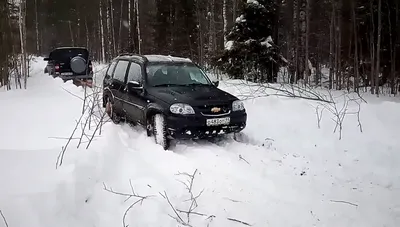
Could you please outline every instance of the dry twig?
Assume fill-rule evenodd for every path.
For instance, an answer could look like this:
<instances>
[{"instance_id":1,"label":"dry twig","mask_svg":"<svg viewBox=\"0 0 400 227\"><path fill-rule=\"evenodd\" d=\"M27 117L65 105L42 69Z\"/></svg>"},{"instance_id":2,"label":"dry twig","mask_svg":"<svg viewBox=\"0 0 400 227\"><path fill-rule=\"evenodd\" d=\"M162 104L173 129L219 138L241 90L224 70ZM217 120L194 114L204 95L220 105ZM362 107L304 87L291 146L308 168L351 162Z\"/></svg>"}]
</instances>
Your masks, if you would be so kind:
<instances>
[{"instance_id":1,"label":"dry twig","mask_svg":"<svg viewBox=\"0 0 400 227\"><path fill-rule=\"evenodd\" d=\"M228 220L240 223L247 226L253 226L248 223L237 219L231 218L227 218Z\"/></svg>"},{"instance_id":2,"label":"dry twig","mask_svg":"<svg viewBox=\"0 0 400 227\"><path fill-rule=\"evenodd\" d=\"M4 215L0 209L0 214L2 217L6 227L8 227L8 224L6 219Z\"/></svg>"},{"instance_id":3,"label":"dry twig","mask_svg":"<svg viewBox=\"0 0 400 227\"><path fill-rule=\"evenodd\" d=\"M358 205L350 202L337 200L331 200L331 202L342 203L348 204L354 206L358 207Z\"/></svg>"},{"instance_id":4,"label":"dry twig","mask_svg":"<svg viewBox=\"0 0 400 227\"><path fill-rule=\"evenodd\" d=\"M104 182L103 184L104 188L105 191L121 196L125 197L127 198L123 201L125 202L132 198L136 198L139 200L137 200L130 205L125 211L123 215L122 221L123 223L123 227L127 227L129 225L126 225L126 218L127 214L135 205L140 203L141 206L143 202L146 198L155 197L151 195L149 196L143 196L136 194L136 193L132 185L131 179L129 182L130 184L131 192L129 193L123 193L114 191L112 188L107 188L107 187Z\"/></svg>"}]
</instances>

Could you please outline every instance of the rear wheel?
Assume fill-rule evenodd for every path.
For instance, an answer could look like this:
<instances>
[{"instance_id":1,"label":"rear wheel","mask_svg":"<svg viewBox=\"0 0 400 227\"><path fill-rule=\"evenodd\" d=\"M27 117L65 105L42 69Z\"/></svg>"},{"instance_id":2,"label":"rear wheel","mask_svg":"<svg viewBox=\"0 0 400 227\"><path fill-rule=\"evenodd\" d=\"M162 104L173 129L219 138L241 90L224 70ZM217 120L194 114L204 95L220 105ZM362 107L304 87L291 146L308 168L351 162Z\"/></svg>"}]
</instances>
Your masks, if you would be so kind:
<instances>
[{"instance_id":1,"label":"rear wheel","mask_svg":"<svg viewBox=\"0 0 400 227\"><path fill-rule=\"evenodd\" d=\"M113 105L111 98L107 97L106 100L106 112L110 118L113 122L113 123L118 124L119 124L121 120L119 116L115 113Z\"/></svg>"},{"instance_id":2,"label":"rear wheel","mask_svg":"<svg viewBox=\"0 0 400 227\"><path fill-rule=\"evenodd\" d=\"M169 140L167 137L167 130L165 120L165 118L163 114L155 114L152 119L153 119L152 123L153 127L152 127L155 140L156 144L161 145L165 151L166 150L169 148Z\"/></svg>"}]
</instances>

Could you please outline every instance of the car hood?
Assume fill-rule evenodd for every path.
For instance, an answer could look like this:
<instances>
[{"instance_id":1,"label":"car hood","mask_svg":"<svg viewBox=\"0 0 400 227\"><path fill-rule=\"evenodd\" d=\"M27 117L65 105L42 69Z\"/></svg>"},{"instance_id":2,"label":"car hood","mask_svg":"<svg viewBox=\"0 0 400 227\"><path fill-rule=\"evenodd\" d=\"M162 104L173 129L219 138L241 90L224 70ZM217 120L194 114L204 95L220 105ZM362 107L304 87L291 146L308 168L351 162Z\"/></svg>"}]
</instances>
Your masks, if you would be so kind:
<instances>
[{"instance_id":1,"label":"car hood","mask_svg":"<svg viewBox=\"0 0 400 227\"><path fill-rule=\"evenodd\" d=\"M161 100L169 104L178 103L186 103L192 105L199 105L225 102L229 102L239 99L234 96L226 92L221 90L214 86L170 86L168 87L152 87L147 90L149 95Z\"/></svg>"}]
</instances>

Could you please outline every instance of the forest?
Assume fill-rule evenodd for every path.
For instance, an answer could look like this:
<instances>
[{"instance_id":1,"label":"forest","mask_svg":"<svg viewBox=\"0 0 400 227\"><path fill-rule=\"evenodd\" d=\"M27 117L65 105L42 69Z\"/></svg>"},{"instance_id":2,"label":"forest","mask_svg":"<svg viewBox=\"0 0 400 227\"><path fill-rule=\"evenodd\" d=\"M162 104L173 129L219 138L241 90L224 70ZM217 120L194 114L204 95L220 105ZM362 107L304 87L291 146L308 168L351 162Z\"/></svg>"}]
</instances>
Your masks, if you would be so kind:
<instances>
[{"instance_id":1,"label":"forest","mask_svg":"<svg viewBox=\"0 0 400 227\"><path fill-rule=\"evenodd\" d=\"M259 82L277 82L277 75L284 67L289 76L288 83L302 83L339 90L344 89L357 92L362 89L378 95L384 87L392 94L399 93L400 73L400 1L395 0L205 0L20 0L2 0L0 7L0 52L0 84L7 87L13 74L21 87L20 77L24 83L29 74L26 66L31 55L45 56L54 48L60 46L87 46L92 54L92 59L105 63L124 51L141 54L162 54L188 57L206 69L226 73L233 78L246 79ZM227 47L230 42L242 43L233 49ZM260 45L267 40L268 46L260 51ZM324 81L323 69L327 69L328 79Z\"/></svg>"}]
</instances>

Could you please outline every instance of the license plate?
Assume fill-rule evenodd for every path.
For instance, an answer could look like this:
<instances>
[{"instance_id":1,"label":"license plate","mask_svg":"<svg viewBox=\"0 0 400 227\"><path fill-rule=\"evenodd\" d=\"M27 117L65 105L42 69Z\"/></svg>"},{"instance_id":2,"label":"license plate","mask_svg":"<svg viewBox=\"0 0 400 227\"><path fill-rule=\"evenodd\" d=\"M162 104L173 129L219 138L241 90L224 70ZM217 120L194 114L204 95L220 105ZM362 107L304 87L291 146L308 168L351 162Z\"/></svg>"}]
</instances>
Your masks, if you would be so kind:
<instances>
[{"instance_id":1,"label":"license plate","mask_svg":"<svg viewBox=\"0 0 400 227\"><path fill-rule=\"evenodd\" d=\"M207 126L211 126L226 125L230 123L230 117L227 117L223 118L216 118L208 119L206 120L206 124Z\"/></svg>"},{"instance_id":2,"label":"license plate","mask_svg":"<svg viewBox=\"0 0 400 227\"><path fill-rule=\"evenodd\" d=\"M73 75L73 73L71 72L62 72L61 75Z\"/></svg>"}]
</instances>

